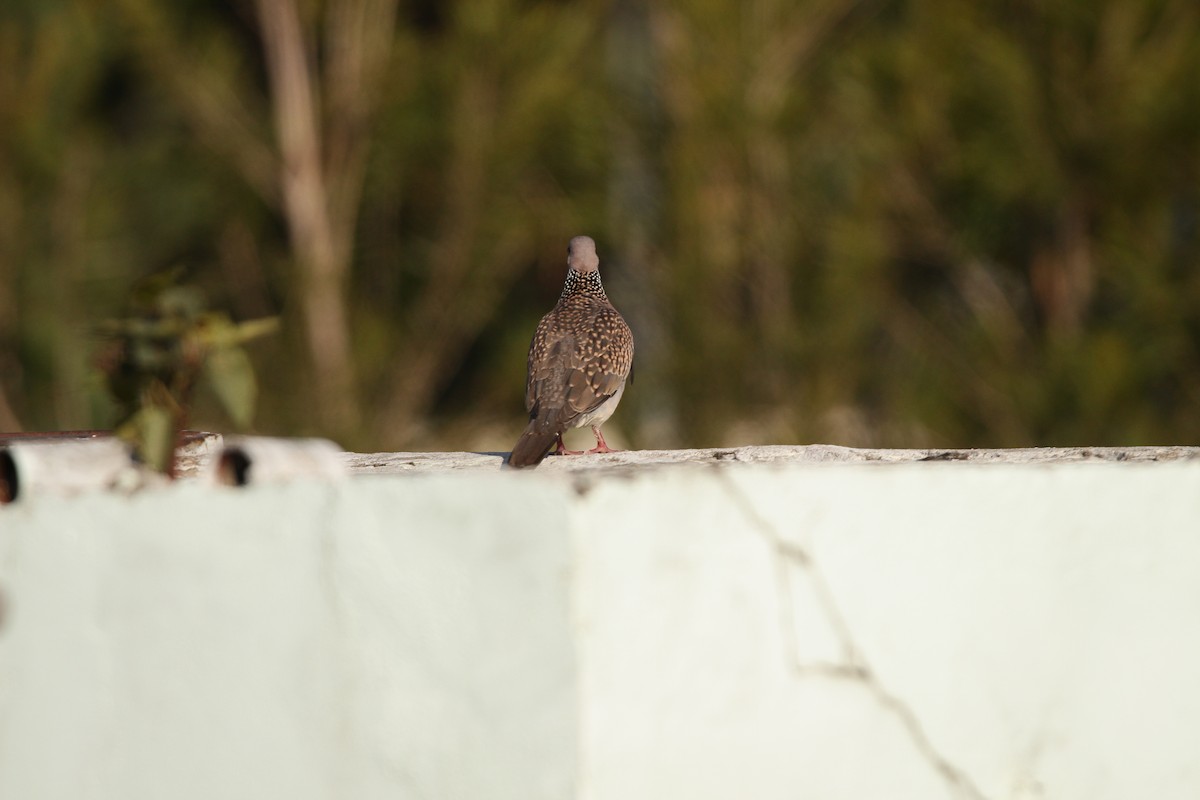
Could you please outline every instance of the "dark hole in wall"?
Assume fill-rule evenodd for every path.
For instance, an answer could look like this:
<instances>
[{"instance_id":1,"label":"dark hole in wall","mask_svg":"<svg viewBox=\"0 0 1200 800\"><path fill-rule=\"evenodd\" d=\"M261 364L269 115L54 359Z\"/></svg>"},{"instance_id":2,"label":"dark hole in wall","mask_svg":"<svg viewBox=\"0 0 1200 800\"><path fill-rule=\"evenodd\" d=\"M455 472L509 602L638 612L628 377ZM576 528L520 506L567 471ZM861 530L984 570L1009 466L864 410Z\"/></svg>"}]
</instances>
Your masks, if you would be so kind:
<instances>
[{"instance_id":1,"label":"dark hole in wall","mask_svg":"<svg viewBox=\"0 0 1200 800\"><path fill-rule=\"evenodd\" d=\"M19 481L15 461L8 450L0 450L0 504L13 502L17 499L19 492Z\"/></svg>"}]
</instances>

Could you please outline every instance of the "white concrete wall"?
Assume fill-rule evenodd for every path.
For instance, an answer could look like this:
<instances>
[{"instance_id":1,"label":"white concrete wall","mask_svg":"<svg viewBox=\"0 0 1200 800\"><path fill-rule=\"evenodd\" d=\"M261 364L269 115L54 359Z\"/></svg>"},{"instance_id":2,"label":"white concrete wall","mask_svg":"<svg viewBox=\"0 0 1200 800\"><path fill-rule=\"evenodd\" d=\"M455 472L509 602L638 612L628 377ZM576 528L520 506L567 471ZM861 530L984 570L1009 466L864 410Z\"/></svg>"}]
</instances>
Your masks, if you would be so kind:
<instances>
[{"instance_id":1,"label":"white concrete wall","mask_svg":"<svg viewBox=\"0 0 1200 800\"><path fill-rule=\"evenodd\" d=\"M496 472L357 478L338 485L299 484L241 490L184 486L128 497L98 494L0 507L0 798L580 798L588 800L850 798L1200 798L1200 462L1168 464L802 466L659 469L610 476Z\"/></svg>"}]
</instances>

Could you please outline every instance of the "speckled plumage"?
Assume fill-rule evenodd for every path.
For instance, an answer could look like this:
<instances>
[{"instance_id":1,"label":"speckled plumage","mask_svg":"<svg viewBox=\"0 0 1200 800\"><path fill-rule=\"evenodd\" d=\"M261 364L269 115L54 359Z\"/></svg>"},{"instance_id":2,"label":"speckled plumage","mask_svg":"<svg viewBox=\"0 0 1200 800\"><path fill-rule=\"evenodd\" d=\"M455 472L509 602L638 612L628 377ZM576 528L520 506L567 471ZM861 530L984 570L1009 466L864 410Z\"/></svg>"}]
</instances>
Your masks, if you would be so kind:
<instances>
[{"instance_id":1,"label":"speckled plumage","mask_svg":"<svg viewBox=\"0 0 1200 800\"><path fill-rule=\"evenodd\" d=\"M594 452L609 452L599 427L616 409L631 371L634 351L633 337L628 325L608 299L601 282L594 241L586 236L573 237L568 248L568 269L563 289L555 308L541 320L533 336L528 356L526 407L531 421L514 447L509 463L513 466L532 466L541 462L555 442L563 453L561 435L565 430L591 425L598 441Z\"/></svg>"}]
</instances>

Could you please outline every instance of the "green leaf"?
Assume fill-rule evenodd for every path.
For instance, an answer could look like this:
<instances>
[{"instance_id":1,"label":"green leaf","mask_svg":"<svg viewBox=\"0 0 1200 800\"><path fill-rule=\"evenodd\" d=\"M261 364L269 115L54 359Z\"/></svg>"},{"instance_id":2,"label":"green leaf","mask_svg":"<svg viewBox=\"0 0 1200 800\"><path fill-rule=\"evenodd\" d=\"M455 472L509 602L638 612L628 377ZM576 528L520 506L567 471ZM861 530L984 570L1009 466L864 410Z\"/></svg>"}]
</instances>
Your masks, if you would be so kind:
<instances>
[{"instance_id":1,"label":"green leaf","mask_svg":"<svg viewBox=\"0 0 1200 800\"><path fill-rule=\"evenodd\" d=\"M253 418L257 394L257 385L251 362L243 349L231 346L216 349L211 352L205 364L207 377L221 403L236 425L243 428L248 427Z\"/></svg>"},{"instance_id":2,"label":"green leaf","mask_svg":"<svg viewBox=\"0 0 1200 800\"><path fill-rule=\"evenodd\" d=\"M261 318L240 323L235 323L224 314L215 312L203 315L191 332L208 347L221 348L238 345L255 338L273 333L278 330L280 320L276 317Z\"/></svg>"},{"instance_id":3,"label":"green leaf","mask_svg":"<svg viewBox=\"0 0 1200 800\"><path fill-rule=\"evenodd\" d=\"M239 342L244 342L276 332L279 328L279 317L268 317L245 321L236 325L236 337Z\"/></svg>"},{"instance_id":4,"label":"green leaf","mask_svg":"<svg viewBox=\"0 0 1200 800\"><path fill-rule=\"evenodd\" d=\"M118 428L116 432L119 437L132 445L138 459L149 468L157 472L164 473L168 472L173 460L176 436L174 416L171 410L163 406L148 404L139 409L133 416Z\"/></svg>"}]
</instances>

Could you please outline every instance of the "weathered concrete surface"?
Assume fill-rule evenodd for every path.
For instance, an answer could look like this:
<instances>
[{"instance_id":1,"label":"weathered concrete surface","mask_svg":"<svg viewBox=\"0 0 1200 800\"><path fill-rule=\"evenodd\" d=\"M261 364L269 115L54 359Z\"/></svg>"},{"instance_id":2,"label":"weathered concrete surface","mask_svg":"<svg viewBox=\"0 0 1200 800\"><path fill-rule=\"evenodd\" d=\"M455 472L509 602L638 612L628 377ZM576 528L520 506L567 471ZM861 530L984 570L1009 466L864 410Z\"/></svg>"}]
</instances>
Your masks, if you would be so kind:
<instances>
[{"instance_id":1,"label":"weathered concrete surface","mask_svg":"<svg viewBox=\"0 0 1200 800\"><path fill-rule=\"evenodd\" d=\"M1124 462L1135 463L1200 460L1200 447L1179 446L988 449L868 449L816 444L652 451L644 450L585 456L548 457L536 470L541 473L578 472L595 471L601 476L626 468L658 467L672 465L714 465L735 463L792 465L842 463L885 464L944 461L995 464L1060 464L1080 462ZM491 470L503 468L506 452L481 453L460 452L456 453L344 453L348 469L358 474L383 474L456 470Z\"/></svg>"},{"instance_id":2,"label":"weathered concrete surface","mask_svg":"<svg viewBox=\"0 0 1200 800\"><path fill-rule=\"evenodd\" d=\"M119 446L111 430L82 430L76 431L34 432L20 433L0 432L0 459L6 451L15 451L30 446L55 446L89 444L98 445L96 454L102 456L107 446ZM196 477L210 465L215 455L221 451L225 444L222 434L189 430L182 433L182 441L176 452L176 474L182 478ZM136 475L119 476L111 481L116 485L136 485L147 481L147 475ZM68 477L52 489L51 493L68 494L73 492L69 485L72 479ZM83 468L98 471L94 465L86 465L86 458L81 459Z\"/></svg>"},{"instance_id":3,"label":"weathered concrete surface","mask_svg":"<svg viewBox=\"0 0 1200 800\"><path fill-rule=\"evenodd\" d=\"M459 481L427 478L419 481L362 481L337 487L301 483L246 491L185 486L153 494L80 496L67 502L16 504L0 509L0 585L8 610L0 639L0 798L465 798L555 799L570 796L574 784L576 715L574 653L569 645L568 550L565 504L542 507L530 525L541 494L533 484L482 487L487 509L463 500Z\"/></svg>"},{"instance_id":4,"label":"weathered concrete surface","mask_svg":"<svg viewBox=\"0 0 1200 800\"><path fill-rule=\"evenodd\" d=\"M1062 455L1085 463L1056 463L1050 450L1013 453L1034 463L860 463L844 448L767 448L650 456L661 461L719 460L715 466L636 467L637 454L551 460L535 471L500 470L498 455L347 456L358 476L334 486L312 482L238 490L191 484L126 497L96 494L0 507L0 591L8 601L0 634L0 797L73 798L583 798L587 800L686 798L1193 798L1200 795L1200 640L1193 635L1200 599L1200 465L1193 448L1071 451ZM874 461L912 461L945 451L871 451Z\"/></svg>"},{"instance_id":5,"label":"weathered concrete surface","mask_svg":"<svg viewBox=\"0 0 1200 800\"><path fill-rule=\"evenodd\" d=\"M969 468L943 465L711 471L701 475L672 472L622 485L607 481L585 495L575 516L579 642L588 797L1085 798L1190 797L1200 792L1194 742L1200 741L1200 643L1187 620L1200 610L1200 465L1126 466L1090 465Z\"/></svg>"}]
</instances>

